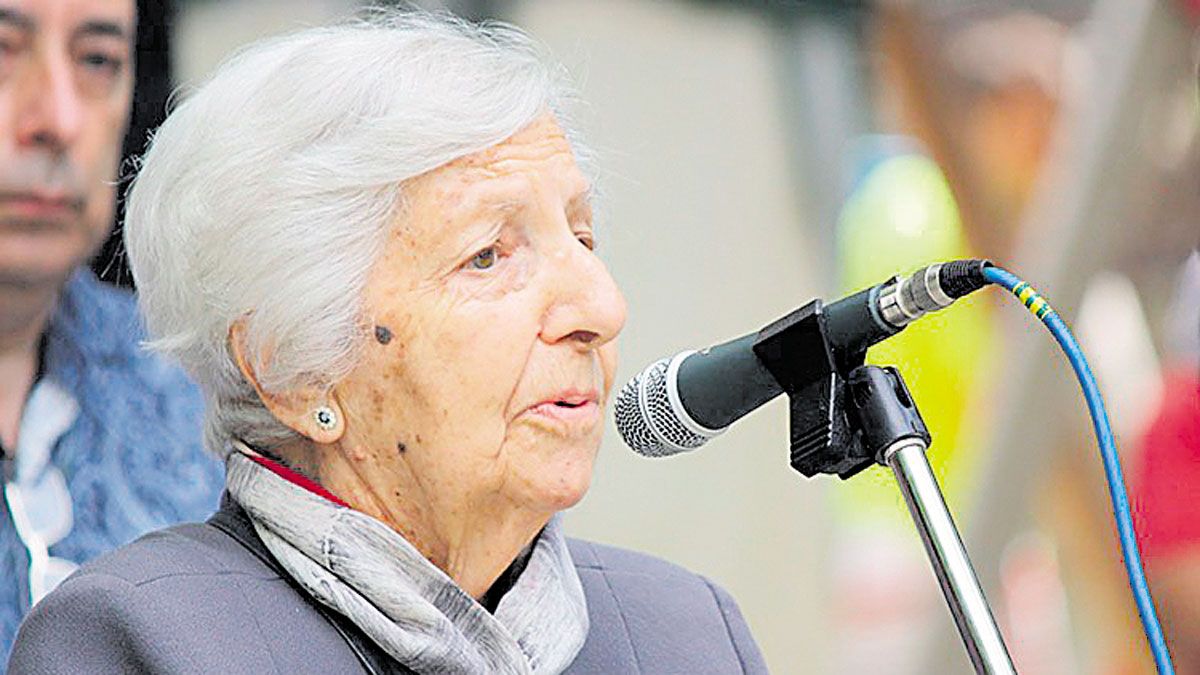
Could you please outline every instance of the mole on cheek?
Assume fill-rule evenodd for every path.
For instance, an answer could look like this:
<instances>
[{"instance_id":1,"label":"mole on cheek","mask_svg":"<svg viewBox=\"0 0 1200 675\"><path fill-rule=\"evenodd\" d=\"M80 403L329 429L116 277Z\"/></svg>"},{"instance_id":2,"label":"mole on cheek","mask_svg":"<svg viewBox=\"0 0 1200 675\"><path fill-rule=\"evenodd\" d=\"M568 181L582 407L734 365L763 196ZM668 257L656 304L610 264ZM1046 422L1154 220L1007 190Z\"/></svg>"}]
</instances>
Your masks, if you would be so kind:
<instances>
[{"instance_id":1,"label":"mole on cheek","mask_svg":"<svg viewBox=\"0 0 1200 675\"><path fill-rule=\"evenodd\" d=\"M385 345L391 342L393 335L391 330L385 326L377 325L375 328L374 333L376 340L381 344Z\"/></svg>"},{"instance_id":2,"label":"mole on cheek","mask_svg":"<svg viewBox=\"0 0 1200 675\"><path fill-rule=\"evenodd\" d=\"M397 442L396 447L398 453L403 454L405 453L407 449L405 444L402 442Z\"/></svg>"}]
</instances>

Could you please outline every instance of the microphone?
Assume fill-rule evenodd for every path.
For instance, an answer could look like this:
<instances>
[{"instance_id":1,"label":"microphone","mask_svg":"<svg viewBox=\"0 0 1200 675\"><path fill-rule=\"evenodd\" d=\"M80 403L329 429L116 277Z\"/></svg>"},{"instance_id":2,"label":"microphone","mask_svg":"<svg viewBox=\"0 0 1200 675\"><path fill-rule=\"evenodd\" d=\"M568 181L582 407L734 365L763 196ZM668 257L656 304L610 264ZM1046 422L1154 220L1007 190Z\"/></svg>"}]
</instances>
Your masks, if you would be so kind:
<instances>
[{"instance_id":1,"label":"microphone","mask_svg":"<svg viewBox=\"0 0 1200 675\"><path fill-rule=\"evenodd\" d=\"M653 457L668 456L697 448L724 431L730 424L784 392L791 393L834 372L844 375L863 362L867 348L895 334L920 317L943 308L987 284L982 270L992 264L985 260L962 260L927 266L907 277L896 277L825 306L818 299L756 332L698 351L690 350L653 362L621 388L614 407L615 423L625 443L637 453Z\"/></svg>"}]
</instances>

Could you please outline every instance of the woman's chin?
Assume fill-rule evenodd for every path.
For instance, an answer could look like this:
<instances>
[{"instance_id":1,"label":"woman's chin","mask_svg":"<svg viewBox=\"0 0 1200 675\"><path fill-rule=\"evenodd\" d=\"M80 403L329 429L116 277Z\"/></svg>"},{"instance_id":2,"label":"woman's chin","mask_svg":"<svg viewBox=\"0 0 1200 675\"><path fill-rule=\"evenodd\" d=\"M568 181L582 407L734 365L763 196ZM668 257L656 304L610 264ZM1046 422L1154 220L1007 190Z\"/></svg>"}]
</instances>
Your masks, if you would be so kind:
<instances>
[{"instance_id":1,"label":"woman's chin","mask_svg":"<svg viewBox=\"0 0 1200 675\"><path fill-rule=\"evenodd\" d=\"M569 461L539 467L539 474L533 477L529 484L531 501L537 510L557 512L573 507L585 496L591 484L594 456L588 456Z\"/></svg>"},{"instance_id":2,"label":"woman's chin","mask_svg":"<svg viewBox=\"0 0 1200 675\"><path fill-rule=\"evenodd\" d=\"M590 476L580 484L568 486L564 486L559 490L548 495L545 501L551 510L556 512L568 509L574 506L580 502L586 494L590 486Z\"/></svg>"}]
</instances>

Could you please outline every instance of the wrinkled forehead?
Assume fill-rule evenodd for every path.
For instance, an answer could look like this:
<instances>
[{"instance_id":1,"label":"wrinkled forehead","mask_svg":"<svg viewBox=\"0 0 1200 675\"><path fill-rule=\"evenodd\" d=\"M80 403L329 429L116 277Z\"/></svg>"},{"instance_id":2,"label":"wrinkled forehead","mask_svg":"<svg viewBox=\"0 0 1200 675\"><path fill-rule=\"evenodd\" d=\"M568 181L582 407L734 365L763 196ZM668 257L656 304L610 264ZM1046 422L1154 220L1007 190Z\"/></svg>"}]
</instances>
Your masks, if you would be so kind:
<instances>
[{"instance_id":1,"label":"wrinkled forehead","mask_svg":"<svg viewBox=\"0 0 1200 675\"><path fill-rule=\"evenodd\" d=\"M70 38L92 36L101 36L117 38L132 42L135 34L136 10L136 0L0 0L0 28L13 29L36 34L46 32L66 32Z\"/></svg>"},{"instance_id":2,"label":"wrinkled forehead","mask_svg":"<svg viewBox=\"0 0 1200 675\"><path fill-rule=\"evenodd\" d=\"M570 141L553 117L545 115L502 142L452 161L410 181L406 191L415 201L430 200L440 204L448 217L461 216L467 217L489 211L510 211L526 205L532 200L542 198L561 201L564 208L574 210L588 207L591 196L591 184L580 168Z\"/></svg>"},{"instance_id":3,"label":"wrinkled forehead","mask_svg":"<svg viewBox=\"0 0 1200 675\"><path fill-rule=\"evenodd\" d=\"M528 179L536 175L562 185L557 186L569 191L573 188L586 189L586 180L578 165L574 149L565 132L551 115L543 115L510 137L497 144L454 160L433 171L448 183L487 191L489 182L496 186L505 184L504 179Z\"/></svg>"},{"instance_id":4,"label":"wrinkled forehead","mask_svg":"<svg viewBox=\"0 0 1200 675\"><path fill-rule=\"evenodd\" d=\"M509 161L533 161L551 159L565 155L573 157L572 147L565 132L552 115L543 114L508 138L494 145L451 161L442 167L453 170L496 169L499 165Z\"/></svg>"}]
</instances>

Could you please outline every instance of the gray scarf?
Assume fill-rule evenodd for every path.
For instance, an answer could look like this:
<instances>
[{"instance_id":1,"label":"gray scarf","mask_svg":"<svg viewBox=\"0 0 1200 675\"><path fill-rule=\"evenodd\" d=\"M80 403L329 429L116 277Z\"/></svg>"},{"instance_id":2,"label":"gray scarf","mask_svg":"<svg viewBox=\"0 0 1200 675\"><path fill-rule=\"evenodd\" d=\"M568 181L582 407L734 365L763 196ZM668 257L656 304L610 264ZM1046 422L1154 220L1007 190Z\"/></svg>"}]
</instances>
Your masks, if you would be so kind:
<instances>
[{"instance_id":1,"label":"gray scarf","mask_svg":"<svg viewBox=\"0 0 1200 675\"><path fill-rule=\"evenodd\" d=\"M317 600L348 618L393 658L419 673L549 674L562 672L575 659L587 636L588 620L584 594L564 538L558 516L552 518L535 543L527 565L492 615L393 529L360 511L338 505L289 481L242 454L250 450L237 443L227 459L227 488L234 499L245 509L262 541L288 573Z\"/></svg>"}]
</instances>

